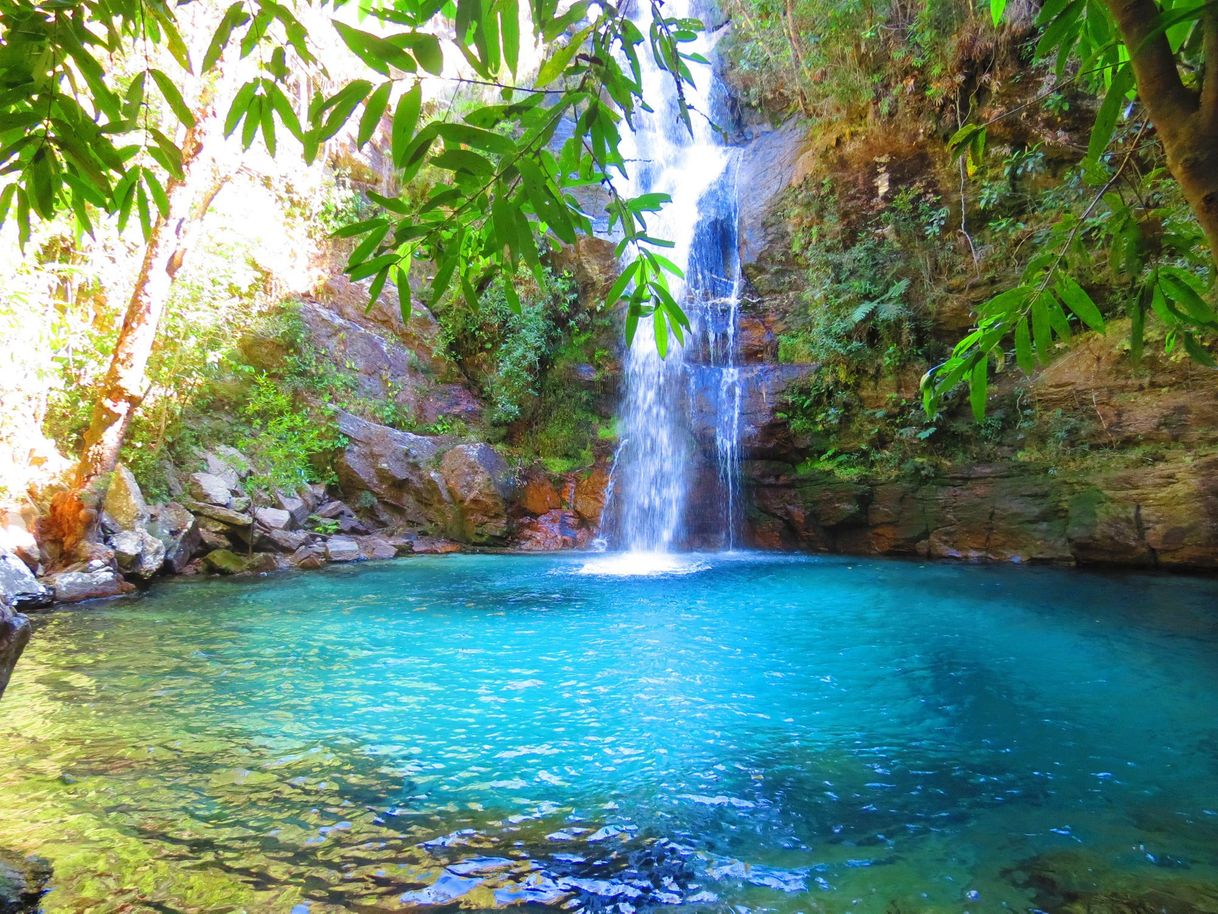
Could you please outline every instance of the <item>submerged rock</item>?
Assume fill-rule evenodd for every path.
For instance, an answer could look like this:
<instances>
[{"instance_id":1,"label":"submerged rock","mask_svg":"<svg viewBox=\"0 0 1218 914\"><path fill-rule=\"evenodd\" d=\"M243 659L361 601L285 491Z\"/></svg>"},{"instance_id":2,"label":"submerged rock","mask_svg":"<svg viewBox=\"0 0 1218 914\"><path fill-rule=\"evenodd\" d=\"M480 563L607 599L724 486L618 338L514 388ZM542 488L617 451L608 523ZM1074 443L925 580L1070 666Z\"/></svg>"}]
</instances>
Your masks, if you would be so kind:
<instances>
[{"instance_id":1,"label":"submerged rock","mask_svg":"<svg viewBox=\"0 0 1218 914\"><path fill-rule=\"evenodd\" d=\"M31 634L29 619L25 616L16 612L0 599L0 697L2 697L12 674L13 669L29 641ZM0 905L3 905L3 890L0 888ZM0 868L3 868L3 858L0 856ZM0 885L4 877L0 872Z\"/></svg>"},{"instance_id":2,"label":"submerged rock","mask_svg":"<svg viewBox=\"0 0 1218 914\"><path fill-rule=\"evenodd\" d=\"M251 570L252 561L251 557L239 555L228 549L217 549L208 553L204 558L204 565L208 570L218 574L229 575L240 574Z\"/></svg>"},{"instance_id":3,"label":"submerged rock","mask_svg":"<svg viewBox=\"0 0 1218 914\"><path fill-rule=\"evenodd\" d=\"M39 901L48 889L52 871L51 862L40 856L25 856L9 851L0 849L0 914L35 914L40 908ZM0 681L0 694L4 684Z\"/></svg>"}]
</instances>

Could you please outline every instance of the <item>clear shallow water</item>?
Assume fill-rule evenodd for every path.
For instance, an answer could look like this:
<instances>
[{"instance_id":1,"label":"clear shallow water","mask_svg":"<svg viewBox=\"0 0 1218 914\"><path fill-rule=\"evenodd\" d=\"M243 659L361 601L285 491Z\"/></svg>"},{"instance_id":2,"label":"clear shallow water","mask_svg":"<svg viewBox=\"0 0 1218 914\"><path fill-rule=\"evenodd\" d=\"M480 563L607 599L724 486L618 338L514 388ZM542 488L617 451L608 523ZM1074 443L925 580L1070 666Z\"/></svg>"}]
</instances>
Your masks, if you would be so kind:
<instances>
[{"instance_id":1,"label":"clear shallow water","mask_svg":"<svg viewBox=\"0 0 1218 914\"><path fill-rule=\"evenodd\" d=\"M1151 898L1152 909L1218 911L1218 581L819 558L700 556L701 571L635 578L597 572L593 557L569 556L422 558L247 582L213 581L164 585L139 600L59 612L43 620L0 710L0 845L51 857L57 874L49 911L334 911L565 906L568 910L844 911L1144 910L1116 902Z\"/></svg>"}]
</instances>

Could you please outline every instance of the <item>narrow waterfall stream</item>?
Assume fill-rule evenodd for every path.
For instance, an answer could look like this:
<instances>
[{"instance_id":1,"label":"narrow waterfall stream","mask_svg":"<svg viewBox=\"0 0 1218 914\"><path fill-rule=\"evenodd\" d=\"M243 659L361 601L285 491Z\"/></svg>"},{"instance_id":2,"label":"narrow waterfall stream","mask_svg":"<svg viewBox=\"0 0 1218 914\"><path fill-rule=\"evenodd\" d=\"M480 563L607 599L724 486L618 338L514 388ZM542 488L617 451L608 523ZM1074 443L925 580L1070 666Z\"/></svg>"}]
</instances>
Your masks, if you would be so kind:
<instances>
[{"instance_id":1,"label":"narrow waterfall stream","mask_svg":"<svg viewBox=\"0 0 1218 914\"><path fill-rule=\"evenodd\" d=\"M651 323L642 320L626 357L621 444L614 460L613 487L601 525L607 547L618 552L663 554L692 545L689 515L696 512L701 531L695 545L729 549L735 547L739 496L739 373L736 367L736 322L741 282L737 246L736 158L710 120L716 107L716 78L709 67L696 68L694 85L686 94L694 113L690 131L680 119L673 79L642 54L644 88L655 112L637 116L634 132L624 134L624 156L631 165L629 193L663 192L672 198L662 211L649 217L650 235L674 242L675 246L662 252L684 270L685 280L672 279L672 292L689 316L692 328L682 345L672 341L666 359L659 356ZM664 12L677 17L694 16L691 0L666 2ZM635 20L645 35L651 24L651 5L641 2ZM709 56L711 42L704 34L691 50Z\"/></svg>"}]
</instances>

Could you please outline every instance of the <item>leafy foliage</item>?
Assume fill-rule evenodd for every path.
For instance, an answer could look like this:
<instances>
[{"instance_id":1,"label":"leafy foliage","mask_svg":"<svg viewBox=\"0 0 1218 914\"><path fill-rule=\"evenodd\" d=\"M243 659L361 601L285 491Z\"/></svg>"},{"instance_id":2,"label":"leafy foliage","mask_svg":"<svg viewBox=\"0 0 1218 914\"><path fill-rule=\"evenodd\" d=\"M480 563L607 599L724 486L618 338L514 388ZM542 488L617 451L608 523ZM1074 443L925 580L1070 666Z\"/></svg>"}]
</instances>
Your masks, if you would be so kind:
<instances>
[{"instance_id":1,"label":"leafy foliage","mask_svg":"<svg viewBox=\"0 0 1218 914\"><path fill-rule=\"evenodd\" d=\"M928 371L922 384L925 409L934 415L947 392L962 382L969 384L971 408L978 419L985 417L990 366L1004 363L1008 341L1014 340L1015 361L1028 374L1051 358L1057 342L1067 342L1078 328L1104 332L1105 313L1075 276L1090 263L1097 247L1106 253L1120 281L1114 303L1131 317L1131 354L1140 358L1148 315L1163 322L1167 352L1179 347L1203 365L1216 365L1205 343L1218 335L1218 311L1213 304L1215 265L1206 252L1206 238L1195 220L1180 217L1185 211L1165 169L1161 153L1148 154L1150 121L1146 107L1159 101L1138 96L1133 57L1144 53L1152 42L1166 42L1175 78L1177 65L1197 84L1205 48L1206 4L1166 2L1156 7L1158 22L1144 24L1150 33L1131 48L1103 0L1054 0L1043 5L1035 19L1040 31L1034 54L1042 63L1051 61L1059 79L1074 68L1066 82L1082 81L1103 97L1079 171L1085 182L1098 189L1081 215L1067 214L1025 267L1020 282L979 306L977 328L958 342L947 360ZM985 154L989 123L970 123L960 127L949 145L966 158L969 174L977 173ZM991 11L996 23L1005 14L1005 0L993 0Z\"/></svg>"},{"instance_id":2,"label":"leafy foliage","mask_svg":"<svg viewBox=\"0 0 1218 914\"><path fill-rule=\"evenodd\" d=\"M390 4L361 4L376 30L351 25L338 15L348 3L333 0L333 26L348 49L367 67L366 76L321 90L324 81L296 77L321 72L308 30L290 7L274 0L236 0L222 13L202 58L194 61L179 28L180 6L163 0L114 0L68 4L52 0L3 0L0 15L7 39L0 47L0 162L6 176L0 195L0 222L14 212L23 243L30 235L31 218L71 208L82 231L91 231L95 213L117 214L123 224L135 211L145 234L168 209L166 182L182 178L183 147L168 122L150 116L152 94L183 129L208 116L205 103L193 110L176 88L183 75L216 73L228 59L256 61L256 72L236 90L223 116L224 134L238 135L246 149L259 138L274 155L281 131L298 140L308 162L357 115L356 143L368 143L383 116L391 116L391 158L404 184L426 166L442 171L447 179L419 204L407 198L370 195L382 212L339 231L358 240L347 264L353 279L370 279L373 300L390 280L399 285L404 310L411 304L406 280L416 258L434 264L429 291L435 303L452 287L472 308L497 273L527 267L541 280L541 248L551 237L568 242L591 224L570 193L575 187L602 184L610 194L609 219L621 232L619 252L635 254L611 296L629 301L628 336L641 318L650 317L680 338L689 323L667 288L666 277L677 269L654 249L666 243L647 234L646 217L666 202L662 194L623 198L614 183L627 169L618 149L621 122L644 108L639 54L650 53L679 86L681 117L690 120L681 89L700 57L681 48L702 28L699 21L666 17L658 0L651 0L651 26L645 35L618 4L531 0L527 11L534 39L546 42L549 52L527 89L502 82L522 67L519 0L395 0ZM445 76L446 47L436 32L453 32L447 51L459 53L473 81L502 88L497 103L476 105L459 120L423 118L424 80ZM119 86L104 67L109 56L129 51L138 69L128 85ZM166 72L138 49L167 46L177 72ZM557 154L549 148L564 120L576 126ZM301 111L293 99L300 90L307 96Z\"/></svg>"}]
</instances>

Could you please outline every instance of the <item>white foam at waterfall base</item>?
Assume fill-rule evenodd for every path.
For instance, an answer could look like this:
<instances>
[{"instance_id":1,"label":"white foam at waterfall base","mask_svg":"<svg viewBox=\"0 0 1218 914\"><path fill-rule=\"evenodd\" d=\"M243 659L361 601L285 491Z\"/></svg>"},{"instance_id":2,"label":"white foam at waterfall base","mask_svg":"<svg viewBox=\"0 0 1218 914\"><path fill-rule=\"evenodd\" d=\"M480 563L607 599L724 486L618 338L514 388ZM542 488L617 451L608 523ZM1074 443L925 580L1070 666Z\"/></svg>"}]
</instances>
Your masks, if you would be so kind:
<instances>
[{"instance_id":1,"label":"white foam at waterfall base","mask_svg":"<svg viewBox=\"0 0 1218 914\"><path fill-rule=\"evenodd\" d=\"M576 574L613 577L647 577L683 575L704 571L712 566L694 554L631 551L618 553L607 553L590 560L579 567Z\"/></svg>"}]
</instances>

